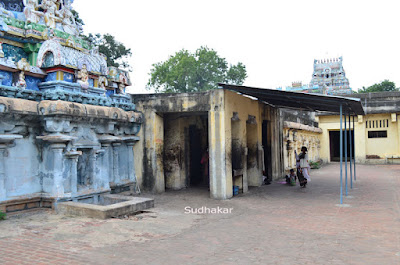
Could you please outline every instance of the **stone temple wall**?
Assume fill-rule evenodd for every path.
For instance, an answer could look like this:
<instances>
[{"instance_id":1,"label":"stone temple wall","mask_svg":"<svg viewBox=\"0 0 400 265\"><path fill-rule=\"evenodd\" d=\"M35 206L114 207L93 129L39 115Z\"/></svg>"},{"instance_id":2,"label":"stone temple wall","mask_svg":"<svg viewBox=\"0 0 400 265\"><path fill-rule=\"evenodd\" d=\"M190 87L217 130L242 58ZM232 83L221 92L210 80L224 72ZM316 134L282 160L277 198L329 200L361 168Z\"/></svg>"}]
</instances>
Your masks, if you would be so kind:
<instances>
[{"instance_id":1,"label":"stone temple wall","mask_svg":"<svg viewBox=\"0 0 400 265\"><path fill-rule=\"evenodd\" d=\"M133 162L133 145L139 140L138 134L142 121L142 115L135 111L136 107L125 93L126 87L132 85L128 71L107 64L107 60L94 44L87 41L80 35L81 25L75 21L73 14L72 1L34 1L11 0L0 2L0 211L8 212L39 207L47 207L56 206L56 202L66 200L93 201L97 194L105 192L117 192L135 187L136 177Z\"/></svg>"},{"instance_id":2,"label":"stone temple wall","mask_svg":"<svg viewBox=\"0 0 400 265\"><path fill-rule=\"evenodd\" d=\"M45 201L54 202L66 200L81 200L100 193L113 191L118 192L125 189L132 189L136 182L136 177L133 161L133 146L140 138L136 136L139 131L142 120L142 114L132 111L125 111L119 108L89 105L57 100L51 101L34 101L22 99L0 97L0 210L11 211L37 207ZM17 202L28 202L22 205Z\"/></svg>"}]
</instances>

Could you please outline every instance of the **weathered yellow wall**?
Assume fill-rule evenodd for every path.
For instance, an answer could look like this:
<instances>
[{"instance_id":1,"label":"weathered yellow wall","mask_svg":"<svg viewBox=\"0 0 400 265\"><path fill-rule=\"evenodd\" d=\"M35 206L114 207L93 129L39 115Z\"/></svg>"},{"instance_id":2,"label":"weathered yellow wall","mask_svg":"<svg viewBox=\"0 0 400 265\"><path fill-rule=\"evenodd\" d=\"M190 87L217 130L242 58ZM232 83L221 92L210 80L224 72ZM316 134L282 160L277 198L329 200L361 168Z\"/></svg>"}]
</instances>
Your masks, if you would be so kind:
<instances>
[{"instance_id":1,"label":"weathered yellow wall","mask_svg":"<svg viewBox=\"0 0 400 265\"><path fill-rule=\"evenodd\" d=\"M133 146L134 158L134 164L135 172L137 180L139 187L143 187L143 158L144 154L143 145L143 137L144 125L143 123L141 129L137 135L141 139ZM146 119L145 115L143 119Z\"/></svg>"},{"instance_id":2,"label":"weathered yellow wall","mask_svg":"<svg viewBox=\"0 0 400 265\"><path fill-rule=\"evenodd\" d=\"M400 155L399 144L399 134L397 122L391 122L391 114L376 114L372 115L368 115L364 117L364 126L366 121L373 120L389 120L389 128L372 128L366 129L366 155L376 155L385 158L391 156L396 156ZM368 138L367 131L381 131L383 130L387 130L387 138Z\"/></svg>"},{"instance_id":3,"label":"weathered yellow wall","mask_svg":"<svg viewBox=\"0 0 400 265\"><path fill-rule=\"evenodd\" d=\"M239 141L243 151L242 162L243 160L244 190L246 192L249 186L260 186L262 183L262 174L263 162L261 158L262 142L262 126L263 120L270 120L270 117L266 117L266 114L271 114L267 111L264 112L263 108L269 109L269 107L259 103L259 101L251 99L227 90L225 92L225 132L226 136L225 141L227 157L232 157L232 119L234 112L238 113L239 121L233 121L237 123L239 128L235 136ZM226 170L228 178L232 179L232 166L231 159L226 159ZM248 169L247 157L249 154L253 155L255 150L256 163L248 163L254 166ZM254 116L256 121L255 125L248 124L249 115ZM247 134L247 129L250 129L250 133L254 139L249 138ZM232 187L232 185L228 185L228 189ZM240 185L237 181L236 185Z\"/></svg>"},{"instance_id":4,"label":"weathered yellow wall","mask_svg":"<svg viewBox=\"0 0 400 265\"><path fill-rule=\"evenodd\" d=\"M260 102L227 90L214 90L202 93L190 94L146 96L137 100L137 109L144 112L146 121L140 133L141 141L134 147L136 171L140 186L149 187L151 191L161 192L165 190L163 158L163 148L165 143L164 134L164 120L160 115L167 113L185 113L194 115L208 112L208 127L210 187L211 198L226 199L233 197L232 160L232 119L234 111L238 113L239 121L234 122L238 125L234 136L240 144L240 154L243 164L243 189L245 193L249 186L262 186L263 178L262 171L263 167L262 154L262 128L263 120L270 121L271 152L272 160L271 178L281 177L281 172L283 167L281 159L281 142L282 136L278 118L279 114L276 110ZM167 186L176 189L184 187L183 177L185 172L180 172L172 175L180 178L171 177L171 182L167 180ZM176 127L183 128L188 124L183 118ZM254 116L255 124L248 124L249 115ZM236 183L241 185L241 178ZM249 154L253 156L248 162Z\"/></svg>"},{"instance_id":5,"label":"weathered yellow wall","mask_svg":"<svg viewBox=\"0 0 400 265\"><path fill-rule=\"evenodd\" d=\"M165 189L163 166L163 155L164 133L164 129L163 118L153 110L148 110L143 112L145 121L138 135L140 137L140 141L133 147L135 160L134 158L135 171L138 183L140 187L144 186L154 192L163 192ZM140 103L136 105L138 111L143 111L143 107ZM151 156L155 156L155 159Z\"/></svg>"},{"instance_id":6,"label":"weathered yellow wall","mask_svg":"<svg viewBox=\"0 0 400 265\"><path fill-rule=\"evenodd\" d=\"M316 161L320 160L320 152L321 148L320 139L321 135L320 133L312 132L304 130L299 130L284 128L283 132L284 136L284 152L285 170L287 174L290 169L295 169L296 165L296 161L294 151L296 150L299 155L301 152L301 147L306 146L308 150L309 161Z\"/></svg>"},{"instance_id":7,"label":"weathered yellow wall","mask_svg":"<svg viewBox=\"0 0 400 265\"><path fill-rule=\"evenodd\" d=\"M217 199L227 199L233 197L232 182L232 174L227 172L226 161L228 158L226 155L225 136L226 138L225 121L225 109L224 90L216 90L211 92L210 101L210 110L208 114L209 130L209 157L210 187L211 197Z\"/></svg>"},{"instance_id":8,"label":"weathered yellow wall","mask_svg":"<svg viewBox=\"0 0 400 265\"><path fill-rule=\"evenodd\" d=\"M392 120L392 114L388 113L383 114L370 114L363 116L355 117L355 155L357 163L385 163L391 157L400 157L400 133L399 114L394 114L393 117L397 117ZM330 162L330 148L329 131L336 131L340 129L340 116L319 116L319 125L323 132L321 136L321 158L325 161ZM377 120L389 120L389 127L379 128L366 128L366 122ZM368 131L383 131L387 129L387 138L368 138ZM367 156L377 156L381 159L367 159Z\"/></svg>"}]
</instances>

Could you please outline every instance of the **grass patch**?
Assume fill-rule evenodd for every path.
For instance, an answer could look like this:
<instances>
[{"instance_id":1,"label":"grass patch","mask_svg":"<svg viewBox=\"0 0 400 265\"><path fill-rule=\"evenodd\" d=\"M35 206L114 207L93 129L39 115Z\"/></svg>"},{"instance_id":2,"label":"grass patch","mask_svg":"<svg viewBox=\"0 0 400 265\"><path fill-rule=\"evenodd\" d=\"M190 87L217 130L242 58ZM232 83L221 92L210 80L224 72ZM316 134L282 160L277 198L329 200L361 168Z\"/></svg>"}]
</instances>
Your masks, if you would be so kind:
<instances>
[{"instance_id":1,"label":"grass patch","mask_svg":"<svg viewBox=\"0 0 400 265\"><path fill-rule=\"evenodd\" d=\"M321 168L322 161L311 161L309 162L311 169L317 169Z\"/></svg>"},{"instance_id":2,"label":"grass patch","mask_svg":"<svg viewBox=\"0 0 400 265\"><path fill-rule=\"evenodd\" d=\"M7 219L6 218L6 213L3 213L1 210L0 212L0 221L3 220Z\"/></svg>"}]
</instances>

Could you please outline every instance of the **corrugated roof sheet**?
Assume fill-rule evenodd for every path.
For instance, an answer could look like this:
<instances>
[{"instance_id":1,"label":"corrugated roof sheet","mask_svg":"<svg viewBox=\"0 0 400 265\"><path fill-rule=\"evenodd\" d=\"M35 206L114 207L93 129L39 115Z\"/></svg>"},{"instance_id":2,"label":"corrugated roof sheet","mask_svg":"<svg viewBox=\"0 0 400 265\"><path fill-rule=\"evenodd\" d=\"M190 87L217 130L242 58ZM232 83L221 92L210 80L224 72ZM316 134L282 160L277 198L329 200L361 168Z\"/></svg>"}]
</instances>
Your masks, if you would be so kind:
<instances>
[{"instance_id":1,"label":"corrugated roof sheet","mask_svg":"<svg viewBox=\"0 0 400 265\"><path fill-rule=\"evenodd\" d=\"M363 107L360 99L347 97L334 96L315 94L303 93L259 88L225 84L219 84L220 87L246 95L254 97L269 104L279 108L290 108L311 111L329 112L340 113L340 105L342 105L344 113L354 115L365 115Z\"/></svg>"}]
</instances>

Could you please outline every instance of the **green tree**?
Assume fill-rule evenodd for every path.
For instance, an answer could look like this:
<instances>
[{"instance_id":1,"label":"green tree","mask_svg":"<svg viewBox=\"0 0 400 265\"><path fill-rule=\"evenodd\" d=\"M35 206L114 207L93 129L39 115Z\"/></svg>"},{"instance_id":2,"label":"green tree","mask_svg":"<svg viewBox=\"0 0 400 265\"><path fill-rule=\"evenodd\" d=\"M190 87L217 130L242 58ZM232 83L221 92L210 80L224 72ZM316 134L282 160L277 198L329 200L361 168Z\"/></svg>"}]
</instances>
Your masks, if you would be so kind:
<instances>
[{"instance_id":1,"label":"green tree","mask_svg":"<svg viewBox=\"0 0 400 265\"><path fill-rule=\"evenodd\" d=\"M366 88L364 86L361 90L360 88L357 93L365 93L376 92L380 92L399 91L399 88L396 88L396 87L395 83L388 80L385 80L380 83L377 83L373 85Z\"/></svg>"},{"instance_id":2,"label":"green tree","mask_svg":"<svg viewBox=\"0 0 400 265\"><path fill-rule=\"evenodd\" d=\"M107 62L108 66L113 66L119 68L130 69L130 66L127 60L132 54L131 49L127 48L123 43L117 41L113 35L109 34L103 34L105 35L97 34L91 34L91 33L87 36L83 36L84 39L88 41L94 46L98 47L100 53L104 54L107 58Z\"/></svg>"},{"instance_id":3,"label":"green tree","mask_svg":"<svg viewBox=\"0 0 400 265\"><path fill-rule=\"evenodd\" d=\"M79 27L81 37L85 40L89 42L93 46L97 46L100 53L104 54L107 58L107 65L125 69L130 70L131 67L127 60L132 56L131 49L127 48L123 43L117 41L113 35L109 34L103 34L105 35L98 34L94 34L90 33L89 35L85 35L84 36L82 26L86 24L83 21L79 16L79 13L75 10L71 9L72 12L77 23Z\"/></svg>"},{"instance_id":4,"label":"green tree","mask_svg":"<svg viewBox=\"0 0 400 265\"><path fill-rule=\"evenodd\" d=\"M238 85L242 85L247 75L245 64L240 63L228 66L226 59L219 56L216 51L202 46L193 53L183 49L179 51L164 62L154 63L150 73L150 79L147 85L148 90L154 88L156 92L177 92L179 93L203 91L217 88L218 83L228 83Z\"/></svg>"},{"instance_id":5,"label":"green tree","mask_svg":"<svg viewBox=\"0 0 400 265\"><path fill-rule=\"evenodd\" d=\"M74 17L75 21L80 27L80 31L82 30L82 26L85 25L83 21L79 16L79 14L76 10L72 9L71 10L71 11Z\"/></svg>"}]
</instances>

